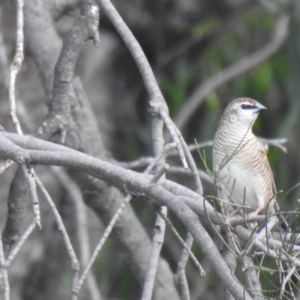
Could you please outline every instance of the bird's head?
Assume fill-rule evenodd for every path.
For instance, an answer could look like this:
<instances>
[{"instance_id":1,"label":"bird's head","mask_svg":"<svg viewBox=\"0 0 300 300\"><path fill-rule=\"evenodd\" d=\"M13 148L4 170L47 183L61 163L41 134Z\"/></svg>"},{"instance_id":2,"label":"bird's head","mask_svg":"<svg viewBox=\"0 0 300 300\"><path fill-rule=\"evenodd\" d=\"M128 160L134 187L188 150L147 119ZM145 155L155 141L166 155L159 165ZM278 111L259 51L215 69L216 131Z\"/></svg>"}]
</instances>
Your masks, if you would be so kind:
<instances>
[{"instance_id":1,"label":"bird's head","mask_svg":"<svg viewBox=\"0 0 300 300\"><path fill-rule=\"evenodd\" d=\"M227 107L224 112L223 119L230 122L230 123L234 123L238 126L249 129L253 124L257 117L259 112L266 109L267 108L257 101L249 98L239 98L234 100L227 106Z\"/></svg>"}]
</instances>

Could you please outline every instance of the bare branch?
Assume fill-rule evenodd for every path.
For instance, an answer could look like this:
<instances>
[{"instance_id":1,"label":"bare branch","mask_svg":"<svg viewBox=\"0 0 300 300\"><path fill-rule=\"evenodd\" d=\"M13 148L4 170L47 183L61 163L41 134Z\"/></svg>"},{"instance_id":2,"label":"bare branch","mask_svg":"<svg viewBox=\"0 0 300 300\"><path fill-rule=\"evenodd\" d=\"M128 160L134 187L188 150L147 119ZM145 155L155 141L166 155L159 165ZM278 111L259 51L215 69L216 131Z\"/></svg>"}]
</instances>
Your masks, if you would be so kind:
<instances>
[{"instance_id":1,"label":"bare branch","mask_svg":"<svg viewBox=\"0 0 300 300\"><path fill-rule=\"evenodd\" d=\"M42 183L37 176L35 179L37 184L41 191L51 208L54 214L56 222L57 222L58 228L61 233L68 253L71 260L72 278L72 300L76 300L77 298L76 288L78 280L79 267L79 263L73 248L71 242L64 225L60 215L57 210L54 203L51 198L49 194Z\"/></svg>"},{"instance_id":2,"label":"bare branch","mask_svg":"<svg viewBox=\"0 0 300 300\"><path fill-rule=\"evenodd\" d=\"M14 248L10 251L9 255L6 261L6 265L9 266L12 261L15 257L25 242L35 227L37 223L35 221L31 223L31 224L24 233L18 241Z\"/></svg>"},{"instance_id":3,"label":"bare branch","mask_svg":"<svg viewBox=\"0 0 300 300\"><path fill-rule=\"evenodd\" d=\"M25 211L27 204L27 200L30 195L30 191L29 182L25 179L26 169L25 173L23 168L19 167L11 184L8 200L8 214L5 227L2 234L2 238L4 250L6 256L9 254L11 247L14 243L19 237L22 231L23 225L23 220L25 215Z\"/></svg>"},{"instance_id":4,"label":"bare branch","mask_svg":"<svg viewBox=\"0 0 300 300\"><path fill-rule=\"evenodd\" d=\"M133 197L131 195L127 195L123 203L119 208L110 222L105 231L101 239L97 245L91 258L86 268L80 278L77 285L76 292L78 293L88 273L102 248L102 247L110 234L118 219L125 207L130 201ZM165 166L160 171L153 176L152 181L154 184L166 171L166 166ZM146 171L148 173L152 170L150 169Z\"/></svg>"},{"instance_id":5,"label":"bare branch","mask_svg":"<svg viewBox=\"0 0 300 300\"><path fill-rule=\"evenodd\" d=\"M148 269L146 276L145 282L143 287L143 291L141 299L144 300L151 300L153 292L153 290L157 269L161 248L164 240L165 230L165 222L161 216L157 215L157 216L153 231L153 235L151 251L149 256ZM163 206L165 207L161 207L161 213L166 216L167 214L167 207Z\"/></svg>"},{"instance_id":6,"label":"bare branch","mask_svg":"<svg viewBox=\"0 0 300 300\"><path fill-rule=\"evenodd\" d=\"M176 174L188 176L192 176L191 171L189 170L187 170L181 167L170 167L168 170L167 174ZM198 173L201 179L206 182L212 185L216 184L215 183L213 179L205 172L202 170L197 170Z\"/></svg>"},{"instance_id":7,"label":"bare branch","mask_svg":"<svg viewBox=\"0 0 300 300\"><path fill-rule=\"evenodd\" d=\"M110 234L115 224L125 207L130 201L132 199L131 195L128 195L124 200L123 204L121 206L116 213L105 230L102 237L96 247L84 271L78 281L75 291L78 295L78 293L86 277L97 257L102 248L102 247Z\"/></svg>"},{"instance_id":8,"label":"bare branch","mask_svg":"<svg viewBox=\"0 0 300 300\"><path fill-rule=\"evenodd\" d=\"M116 164L127 169L131 169L140 168L144 167L148 165L153 161L154 157L141 157L134 161L125 162L115 161ZM282 151L282 152L287 153L287 149L284 145L288 140L284 138L278 138L270 139L259 137L258 138L262 141L266 143L270 146L276 147ZM187 145L190 152L198 151L203 148L208 148L212 147L213 141L209 140L201 143ZM186 174L191 174L191 171L177 167L171 166L167 173L176 172ZM178 156L178 152L173 149L165 150L166 159L173 156ZM200 178L201 178L209 182L211 181L211 178L207 178L207 174L200 170L198 170Z\"/></svg>"},{"instance_id":9,"label":"bare branch","mask_svg":"<svg viewBox=\"0 0 300 300\"><path fill-rule=\"evenodd\" d=\"M82 198L80 189L70 176L66 173L64 169L56 167L52 167L51 169L57 177L69 194L75 205L76 219L78 239L78 243L80 250L80 263L85 269L89 263L90 253L90 245L87 220L87 216L86 207ZM101 297L94 274L91 272L88 273L89 269L86 274L87 284L87 288L89 292L91 300L101 300ZM82 284L83 283L79 284L80 279L77 284L77 288L76 292L78 293Z\"/></svg>"},{"instance_id":10,"label":"bare branch","mask_svg":"<svg viewBox=\"0 0 300 300\"><path fill-rule=\"evenodd\" d=\"M187 160L186 162L185 152L183 148L182 138L181 134L177 134L180 132L176 130L176 127L171 119L168 114L167 114L163 111L159 109L159 114L160 112L161 117L164 121L169 132L171 136L173 141L176 145L178 152L180 158L182 162L184 168L187 169L188 167ZM181 140L180 138L181 136Z\"/></svg>"},{"instance_id":11,"label":"bare branch","mask_svg":"<svg viewBox=\"0 0 300 300\"><path fill-rule=\"evenodd\" d=\"M9 300L10 298L10 291L8 278L7 267L4 255L2 240L2 238L0 238L0 295L1 299L5 300Z\"/></svg>"},{"instance_id":12,"label":"bare branch","mask_svg":"<svg viewBox=\"0 0 300 300\"><path fill-rule=\"evenodd\" d=\"M9 92L10 115L18 133L22 135L22 131L18 120L16 114L15 88L16 76L20 69L24 58L24 36L23 31L24 23L23 8L24 4L23 0L17 0L17 23L16 46L16 51L15 55L14 60L10 68Z\"/></svg>"},{"instance_id":13,"label":"bare branch","mask_svg":"<svg viewBox=\"0 0 300 300\"><path fill-rule=\"evenodd\" d=\"M151 300L157 271L158 264L160 256L160 252L162 247L165 235L165 230L166 224L162 217L158 214L157 214L155 223L153 231L153 235L151 249L149 256L147 271L146 275L141 299L144 300ZM164 146L163 129L164 124L162 119L157 116L153 115L152 122L152 135L154 155L162 158L158 162L156 174L151 178L151 184L156 184L161 178L164 179L165 177L165 173L168 167L165 166ZM161 207L161 213L166 216L168 211L166 207Z\"/></svg>"},{"instance_id":14,"label":"bare branch","mask_svg":"<svg viewBox=\"0 0 300 300\"><path fill-rule=\"evenodd\" d=\"M187 237L185 243L187 247L187 249L185 248L183 249L178 265L177 272L179 276L181 289L182 296L183 300L189 300L190 298L190 294L187 280L185 270L189 255L189 252L192 246L193 242L193 237L189 234L191 233L187 233Z\"/></svg>"},{"instance_id":15,"label":"bare branch","mask_svg":"<svg viewBox=\"0 0 300 300\"><path fill-rule=\"evenodd\" d=\"M273 146L281 150L282 152L287 153L287 149L286 146L282 145L285 144L287 141L287 139L285 138L267 139L260 137L258 138L263 142L267 143L269 146Z\"/></svg>"},{"instance_id":16,"label":"bare branch","mask_svg":"<svg viewBox=\"0 0 300 300\"><path fill-rule=\"evenodd\" d=\"M289 270L287 274L285 275L284 280L282 283L280 293L280 298L282 297L285 291L287 283L289 282L292 276L296 270L296 267L294 266L292 266Z\"/></svg>"},{"instance_id":17,"label":"bare branch","mask_svg":"<svg viewBox=\"0 0 300 300\"><path fill-rule=\"evenodd\" d=\"M97 0L103 7L105 11L108 16L130 51L138 67L144 81L147 90L150 97L150 114L156 117L162 118L172 138L176 145L181 159L184 167L186 168L187 166L186 160L184 154L183 148L180 142L176 132L175 127L169 116L168 109L167 105L163 96L159 88L153 72L149 63L142 49L130 30L121 17L117 11L109 0Z\"/></svg>"},{"instance_id":18,"label":"bare branch","mask_svg":"<svg viewBox=\"0 0 300 300\"><path fill-rule=\"evenodd\" d=\"M35 221L40 230L41 228L41 223L39 205L39 200L37 194L35 180L34 178L35 176L33 168L29 164L29 166L22 165L22 167L25 178L28 182L30 191L30 195L32 200L33 209L35 217Z\"/></svg>"},{"instance_id":19,"label":"bare branch","mask_svg":"<svg viewBox=\"0 0 300 300\"><path fill-rule=\"evenodd\" d=\"M26 150L18 149L21 157L22 156L32 163L62 165L86 172L98 178L123 189L124 185L128 191L132 193L144 193L151 198L158 200L160 204L168 206L181 220L193 236L214 269L216 273L231 293L233 295L238 298L244 297L250 299L247 293L245 294L243 288L235 280L231 275L229 268L223 260L215 244L200 222L196 214L173 194L165 189L160 184L150 185L147 177L129 170L125 170L119 167L103 161L88 156L84 154L68 148L32 138L5 133L0 133L0 141L9 137L11 141L14 141L28 148L38 146L47 148L49 151ZM8 149L2 149L2 154L6 159L5 154L11 155ZM51 148L57 151L51 152ZM30 139L30 145L27 143Z\"/></svg>"},{"instance_id":20,"label":"bare branch","mask_svg":"<svg viewBox=\"0 0 300 300\"><path fill-rule=\"evenodd\" d=\"M243 271L245 275L246 282L248 286L250 295L254 298L254 299L258 297L258 299L263 297L261 290L262 292L262 290L259 279L258 274L255 268L254 269L254 264L252 259L249 255L245 255L242 260L243 264Z\"/></svg>"},{"instance_id":21,"label":"bare branch","mask_svg":"<svg viewBox=\"0 0 300 300\"><path fill-rule=\"evenodd\" d=\"M189 236L187 239L188 243L185 242L181 237L173 225L169 218L165 216L159 211L158 211L161 215L161 216L168 225L178 240L182 245L184 248L185 253L187 254L186 261L187 261L189 255L197 268L201 276L205 276L206 274L200 263L198 261L194 255L190 250L191 247L193 242ZM183 264L180 266L183 267Z\"/></svg>"},{"instance_id":22,"label":"bare branch","mask_svg":"<svg viewBox=\"0 0 300 300\"><path fill-rule=\"evenodd\" d=\"M154 158L152 157L140 157L140 158L134 161L126 162L116 162L116 164L124 168L129 169L141 168L147 166L152 162Z\"/></svg>"},{"instance_id":23,"label":"bare branch","mask_svg":"<svg viewBox=\"0 0 300 300\"><path fill-rule=\"evenodd\" d=\"M98 30L99 18L99 10L97 6L95 6L91 0L85 0L82 4L82 14L79 20L66 36L64 40L64 44L57 62L54 73L54 83L50 110L48 116L41 126L38 128L37 132L38 136L47 139L58 133L62 134L62 138L64 139L66 127L67 126L70 113L69 95L74 74L76 64L80 51L81 46L89 39L93 39L98 46L99 42Z\"/></svg>"},{"instance_id":24,"label":"bare branch","mask_svg":"<svg viewBox=\"0 0 300 300\"><path fill-rule=\"evenodd\" d=\"M203 188L196 164L185 141L182 136L181 132L177 129L175 125L174 125L176 132L179 137L179 139L182 144L184 151L184 153L187 158L188 166L191 170L195 185L195 189L197 193L202 195L203 193Z\"/></svg>"},{"instance_id":25,"label":"bare branch","mask_svg":"<svg viewBox=\"0 0 300 300\"><path fill-rule=\"evenodd\" d=\"M63 165L87 172L96 177L111 183L121 188L125 186L127 190L133 193L140 193L145 194L163 204L167 205L182 220L194 237L199 245L207 251L206 254L211 263L216 265L216 260L213 248L208 249L206 244L202 244L199 233L196 229L201 231L198 219L193 217L193 212L188 209L184 204L185 203L192 207L194 211L204 218L208 216L218 224L222 225L222 216L216 217L216 212L208 204L204 208L202 196L192 191L168 181L162 181L162 186L159 184L150 184L151 177L127 170L103 161L88 156L66 147L35 139L31 137L20 136L3 132L0 140L10 138L11 142L15 142L21 146L29 148L44 149L48 148L47 152L36 150L26 150L18 149L21 156L34 163ZM279 256L275 252L266 246L267 241L254 238L254 245L267 253L265 254L275 258ZM298 265L299 261L291 256L288 256L286 253L281 256L284 260ZM163 188L166 183L172 191L172 194ZM186 194L186 197L175 195L179 193ZM206 243L210 243L207 236ZM226 282L223 276L221 276L222 280ZM4 159L6 152L3 152ZM205 233L202 230L202 233L205 237ZM274 240L275 249L277 247ZM3 150L8 151L8 149Z\"/></svg>"}]
</instances>

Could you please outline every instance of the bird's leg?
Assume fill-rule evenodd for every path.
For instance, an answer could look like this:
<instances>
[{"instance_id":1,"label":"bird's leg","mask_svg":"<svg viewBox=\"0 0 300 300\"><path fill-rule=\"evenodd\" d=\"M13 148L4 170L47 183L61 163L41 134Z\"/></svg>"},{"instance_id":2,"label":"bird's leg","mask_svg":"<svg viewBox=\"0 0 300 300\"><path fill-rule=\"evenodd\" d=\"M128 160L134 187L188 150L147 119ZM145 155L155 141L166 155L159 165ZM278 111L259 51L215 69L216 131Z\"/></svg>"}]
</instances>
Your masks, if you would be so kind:
<instances>
[{"instance_id":1,"label":"bird's leg","mask_svg":"<svg viewBox=\"0 0 300 300\"><path fill-rule=\"evenodd\" d=\"M226 229L227 233L231 232L230 227L230 220L232 219L240 212L241 208L238 208L236 209L226 216L225 225L227 226L225 226L227 230Z\"/></svg>"},{"instance_id":2,"label":"bird's leg","mask_svg":"<svg viewBox=\"0 0 300 300\"><path fill-rule=\"evenodd\" d=\"M254 211L252 212L247 215L246 221L250 221L260 213L262 209L263 208L259 207Z\"/></svg>"},{"instance_id":3,"label":"bird's leg","mask_svg":"<svg viewBox=\"0 0 300 300\"><path fill-rule=\"evenodd\" d=\"M236 216L237 214L238 216L239 211L240 213L241 208L238 208L236 209L230 213L227 217L227 220L232 218Z\"/></svg>"}]
</instances>

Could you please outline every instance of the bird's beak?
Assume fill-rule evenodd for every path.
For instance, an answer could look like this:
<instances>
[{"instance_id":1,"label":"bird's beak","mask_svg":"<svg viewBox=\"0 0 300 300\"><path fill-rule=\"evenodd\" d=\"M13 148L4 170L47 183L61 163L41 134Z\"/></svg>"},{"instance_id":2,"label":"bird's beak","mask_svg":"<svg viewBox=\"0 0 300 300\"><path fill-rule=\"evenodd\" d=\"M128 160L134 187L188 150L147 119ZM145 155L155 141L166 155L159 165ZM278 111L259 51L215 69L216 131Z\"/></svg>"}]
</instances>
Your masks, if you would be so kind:
<instances>
[{"instance_id":1,"label":"bird's beak","mask_svg":"<svg viewBox=\"0 0 300 300\"><path fill-rule=\"evenodd\" d=\"M258 102L256 102L255 105L256 113L258 113L263 110L267 110L267 108L265 106Z\"/></svg>"}]
</instances>

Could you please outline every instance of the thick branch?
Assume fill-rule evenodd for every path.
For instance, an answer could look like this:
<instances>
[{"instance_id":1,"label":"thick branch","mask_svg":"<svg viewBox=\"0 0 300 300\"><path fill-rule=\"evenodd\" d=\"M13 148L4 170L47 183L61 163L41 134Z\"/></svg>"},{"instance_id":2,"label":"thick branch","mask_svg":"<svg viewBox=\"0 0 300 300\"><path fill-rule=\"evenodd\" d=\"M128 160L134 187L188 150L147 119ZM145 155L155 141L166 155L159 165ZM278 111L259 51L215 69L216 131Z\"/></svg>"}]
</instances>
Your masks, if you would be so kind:
<instances>
[{"instance_id":1,"label":"thick branch","mask_svg":"<svg viewBox=\"0 0 300 300\"><path fill-rule=\"evenodd\" d=\"M11 248L11 247L20 235L23 229L23 221L27 204L30 194L30 187L28 182L26 179L23 168L19 167L13 180L10 189L8 200L8 215L4 231L3 230L2 236L4 252L7 257Z\"/></svg>"},{"instance_id":2,"label":"thick branch","mask_svg":"<svg viewBox=\"0 0 300 300\"><path fill-rule=\"evenodd\" d=\"M80 51L81 46L90 38L94 39L95 44L99 44L98 28L99 20L99 8L91 3L85 3L82 6L82 14L79 20L66 36L64 40L63 46L54 71L54 83L51 102L50 103L50 110L47 118L37 132L41 138L48 139L58 132L60 133L65 131L67 126L70 113L70 91L76 64ZM86 2L92 2L90 1L83 1Z\"/></svg>"},{"instance_id":3,"label":"thick branch","mask_svg":"<svg viewBox=\"0 0 300 300\"><path fill-rule=\"evenodd\" d=\"M158 184L151 184L147 177L129 170L125 170L121 168L70 149L66 151L49 152L49 148L53 148L65 150L66 148L62 146L52 144L45 141L41 143L45 148L48 144L48 151L26 150L25 151L20 148L19 156L35 164L58 165L65 166L88 173L121 189L125 188L133 194L140 193L145 194L149 197L159 201L159 204L168 206L177 216L187 228L213 267L216 273L232 295L239 299L250 299L248 295L232 276L228 267L222 258L214 242L203 227L195 213L190 208L180 201L171 193ZM28 145L24 137L11 134L12 138L20 141L28 147L32 147L32 144ZM2 157L7 158L5 152L1 152ZM31 138L33 143L38 143L38 140ZM8 134L3 133L3 136L8 136Z\"/></svg>"}]
</instances>

